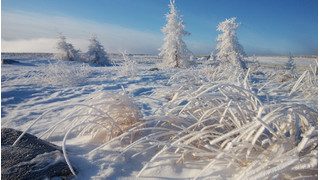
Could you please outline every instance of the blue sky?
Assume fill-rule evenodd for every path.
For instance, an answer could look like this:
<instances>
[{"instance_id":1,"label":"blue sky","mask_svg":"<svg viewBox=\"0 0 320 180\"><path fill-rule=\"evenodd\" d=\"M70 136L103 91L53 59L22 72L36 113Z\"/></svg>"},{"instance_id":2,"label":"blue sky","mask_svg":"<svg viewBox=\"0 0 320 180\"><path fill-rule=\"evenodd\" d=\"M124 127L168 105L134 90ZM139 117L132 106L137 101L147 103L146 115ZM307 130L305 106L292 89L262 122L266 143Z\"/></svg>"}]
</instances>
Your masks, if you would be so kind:
<instances>
[{"instance_id":1,"label":"blue sky","mask_svg":"<svg viewBox=\"0 0 320 180\"><path fill-rule=\"evenodd\" d=\"M166 23L165 15L169 10L168 5L170 0L97 0L93 1L85 0L2 0L1 27L2 33L2 51L33 52L54 52L57 34L61 32L66 36L68 41L81 50L86 51L90 33L95 33L108 52L116 53L123 50L133 53L147 53L156 54L162 43L163 36L161 29ZM186 30L192 34L188 37L184 37L188 47L196 55L206 55L215 49L218 34L216 30L218 23L228 18L237 17L236 22L242 23L237 32L240 44L242 44L247 54L266 55L303 54L317 54L318 50L318 0L176 0L176 6L186 24Z\"/></svg>"}]
</instances>

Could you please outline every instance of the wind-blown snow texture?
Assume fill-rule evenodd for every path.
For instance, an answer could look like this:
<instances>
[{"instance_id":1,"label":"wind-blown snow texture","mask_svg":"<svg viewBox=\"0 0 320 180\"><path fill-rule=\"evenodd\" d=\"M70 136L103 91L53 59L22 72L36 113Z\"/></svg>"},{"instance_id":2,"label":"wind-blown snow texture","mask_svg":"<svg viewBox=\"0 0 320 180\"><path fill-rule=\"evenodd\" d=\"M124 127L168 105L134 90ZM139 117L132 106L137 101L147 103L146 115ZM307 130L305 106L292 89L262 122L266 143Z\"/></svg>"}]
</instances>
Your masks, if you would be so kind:
<instances>
[{"instance_id":1,"label":"wind-blown snow texture","mask_svg":"<svg viewBox=\"0 0 320 180\"><path fill-rule=\"evenodd\" d=\"M141 179L184 179L197 177L201 179L233 179L246 177L256 179L269 177L282 178L296 177L302 175L316 177L317 167L317 147L314 147L318 127L317 122L311 122L318 109L317 94L317 85L315 81L315 58L305 57L293 57L296 66L294 74L288 75L284 74L288 57L255 57L256 62L250 57L246 59L250 72L242 79L235 78L232 82L221 79L212 82L212 72L207 68L215 68L215 62L207 61L199 61L198 66L191 69L162 69L157 65L163 60L154 55L126 55L134 62L135 70L133 77L130 73L122 73L126 67L122 55L111 55L110 60L116 66L100 67L92 66L78 62L59 62L55 60L48 61L51 57L47 54L2 54L2 58L14 59L20 62L16 64L2 64L2 87L1 126L25 131L41 114L47 113L33 125L28 132L60 146L65 142L66 154L71 163L79 172L75 179L135 179L138 174ZM229 128L222 130L212 124L210 128L216 132L225 132L226 135L206 134L209 127L205 129L201 126L209 122L209 117L215 118L217 116L230 116L230 122L221 122ZM288 117L288 122L294 122L297 117L301 120L294 126L277 127L276 123L281 123L277 118ZM108 144L97 149L105 140L98 141L102 134L108 135L112 137L121 136ZM133 116L128 111L120 116L112 113L123 107L134 109ZM255 115L245 119L234 110L242 105L247 107L240 112ZM248 131L247 141L241 147L239 139L246 139L245 134L237 134L242 129ZM92 141L93 129L99 129L100 136ZM243 98L251 98L253 103L239 103ZM269 147L269 143L274 147L255 155L263 147ZM51 72L68 73L64 79ZM253 125L260 130L250 132L246 128ZM100 124L87 126L81 123L94 121ZM133 118L132 122L116 120L120 118ZM208 97L218 99L214 102L204 101ZM104 106L109 110L116 109L111 112L103 112ZM258 132L271 139L258 137ZM287 133L287 137L281 135L280 129ZM220 145L224 147L220 151L214 148ZM137 129L130 130L120 127L133 127ZM228 101L222 103L224 97L230 97ZM210 142L205 140L206 136L211 136ZM64 141L65 134L70 130L69 135ZM300 110L308 114L306 119ZM108 119L108 123L103 123L103 118ZM237 162L246 156L246 161ZM255 105L264 109L254 109ZM60 69L72 69L66 72ZM288 143L281 143L288 138ZM298 143L292 147L291 142ZM60 83L64 80L71 83ZM242 156L243 151L249 154ZM78 124L78 128L70 129ZM230 152L229 156L222 152ZM212 103L219 106L211 107ZM255 141L260 143L250 145ZM241 154L241 159L235 156ZM76 77L77 81L70 81ZM288 111L293 114L284 114ZM274 132L274 128L279 130Z\"/></svg>"}]
</instances>

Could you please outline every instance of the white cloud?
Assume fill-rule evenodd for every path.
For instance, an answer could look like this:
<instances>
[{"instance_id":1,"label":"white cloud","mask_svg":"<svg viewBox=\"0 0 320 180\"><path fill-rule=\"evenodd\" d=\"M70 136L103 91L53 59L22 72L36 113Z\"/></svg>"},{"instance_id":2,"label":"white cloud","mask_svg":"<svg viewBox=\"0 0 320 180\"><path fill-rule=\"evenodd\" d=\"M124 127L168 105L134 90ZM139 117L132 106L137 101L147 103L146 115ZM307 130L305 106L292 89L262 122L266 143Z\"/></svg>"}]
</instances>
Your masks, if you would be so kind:
<instances>
[{"instance_id":1,"label":"white cloud","mask_svg":"<svg viewBox=\"0 0 320 180\"><path fill-rule=\"evenodd\" d=\"M2 52L55 52L52 50L54 50L56 39L44 38L38 38L40 39L16 40L2 40L1 44L1 48Z\"/></svg>"},{"instance_id":2,"label":"white cloud","mask_svg":"<svg viewBox=\"0 0 320 180\"><path fill-rule=\"evenodd\" d=\"M82 19L73 18L69 17L55 16L18 11L10 12L6 11L2 11L2 39L1 48L2 52L56 52L55 48L57 40L58 33L61 32L66 36L68 42L73 44L75 48L79 49L84 52L86 51L89 43L88 40L90 33L95 33L100 41L104 46L108 53L118 53L119 51L126 50L130 53L144 53L157 54L163 42L163 34L146 32L127 28L112 24L104 23L99 23ZM205 43L190 40L186 40L187 47L197 55L209 54L214 47Z\"/></svg>"},{"instance_id":3,"label":"white cloud","mask_svg":"<svg viewBox=\"0 0 320 180\"><path fill-rule=\"evenodd\" d=\"M67 38L67 41L73 44L77 48L86 51L88 44L88 40L90 33L95 33L103 45L104 45L107 52L117 52L125 49L129 52L140 53L157 53L158 49L162 43L162 34L156 34L140 31L106 23L104 24L88 21L67 17L51 16L40 14L21 12L10 12L2 11L2 46L1 48L2 52L55 52L55 48L56 38L61 31Z\"/></svg>"}]
</instances>

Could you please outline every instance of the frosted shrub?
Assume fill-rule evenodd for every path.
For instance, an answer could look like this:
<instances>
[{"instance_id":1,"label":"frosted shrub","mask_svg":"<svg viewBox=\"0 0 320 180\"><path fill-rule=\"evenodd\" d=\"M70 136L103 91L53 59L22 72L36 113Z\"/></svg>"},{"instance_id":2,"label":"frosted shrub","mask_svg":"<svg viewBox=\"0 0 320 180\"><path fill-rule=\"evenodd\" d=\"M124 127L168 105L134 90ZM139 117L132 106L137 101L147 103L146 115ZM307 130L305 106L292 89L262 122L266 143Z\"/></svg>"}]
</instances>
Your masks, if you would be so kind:
<instances>
[{"instance_id":1,"label":"frosted shrub","mask_svg":"<svg viewBox=\"0 0 320 180\"><path fill-rule=\"evenodd\" d=\"M192 54L190 50L187 47L185 43L182 39L182 36L186 36L191 34L183 30L185 26L182 20L175 7L175 2L174 0L170 0L170 4L169 5L170 9L170 13L166 15L167 21L168 21L165 27L163 27L162 31L165 35L164 41L165 41L161 48L159 50L161 51L159 55L159 56L163 57L163 60L162 65L166 67L185 68L190 66L191 64L190 57Z\"/></svg>"},{"instance_id":2,"label":"frosted shrub","mask_svg":"<svg viewBox=\"0 0 320 180\"><path fill-rule=\"evenodd\" d=\"M79 53L80 53L80 50L75 50L72 44L66 42L66 37L61 34L60 33L59 39L57 43L57 48L58 52L55 54L53 58L58 60L75 61L81 61L82 59Z\"/></svg>"},{"instance_id":3,"label":"frosted shrub","mask_svg":"<svg viewBox=\"0 0 320 180\"><path fill-rule=\"evenodd\" d=\"M124 52L121 52L123 60L123 62L120 66L120 68L118 72L118 75L121 76L134 77L136 75L137 71L136 61L127 54L125 50Z\"/></svg>"},{"instance_id":4,"label":"frosted shrub","mask_svg":"<svg viewBox=\"0 0 320 180\"><path fill-rule=\"evenodd\" d=\"M41 68L40 72L39 72L33 76L36 76L33 78L37 79L38 83L50 85L55 86L70 86L82 84L86 82L88 77L91 73L91 71L88 65L83 63L71 63L63 61L57 61L51 62L50 60L49 64Z\"/></svg>"},{"instance_id":5,"label":"frosted shrub","mask_svg":"<svg viewBox=\"0 0 320 180\"><path fill-rule=\"evenodd\" d=\"M95 35L93 33L89 39L90 43L87 54L87 59L86 61L90 63L101 65L111 65L110 61L107 56L107 54L104 49L104 48L101 44L97 39Z\"/></svg>"}]
</instances>

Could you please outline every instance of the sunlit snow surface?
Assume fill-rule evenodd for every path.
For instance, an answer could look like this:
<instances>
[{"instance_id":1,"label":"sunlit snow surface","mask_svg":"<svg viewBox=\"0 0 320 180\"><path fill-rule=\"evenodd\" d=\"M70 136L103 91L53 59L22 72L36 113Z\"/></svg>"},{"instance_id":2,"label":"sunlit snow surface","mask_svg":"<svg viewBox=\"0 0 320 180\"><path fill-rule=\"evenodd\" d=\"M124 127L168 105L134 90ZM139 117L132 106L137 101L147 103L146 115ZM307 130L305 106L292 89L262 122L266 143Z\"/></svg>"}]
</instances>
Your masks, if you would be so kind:
<instances>
[{"instance_id":1,"label":"sunlit snow surface","mask_svg":"<svg viewBox=\"0 0 320 180\"><path fill-rule=\"evenodd\" d=\"M79 118L79 122L84 120L78 117L67 119L60 126L56 124L73 113L91 113L84 107L79 107L83 104L87 105L92 101L99 103L99 99L93 100L97 97L113 97L120 94L124 94L129 97L141 112L140 121L151 120L164 117L168 114L168 102L173 101L181 90L197 89L203 85L214 85L215 83L207 80L200 72L208 62L203 59L198 62L198 66L192 69L172 69L159 66L161 59L153 55L129 55L131 62L128 74L123 73L125 63L120 55L113 55L109 57L115 66L101 67L75 62L64 62L60 65L54 60L50 60L50 54L2 54L2 59L13 59L21 62L12 64L1 64L1 104L1 126L22 130L26 130L30 124L42 114L48 112L32 126L28 132L39 137L55 124L56 129L52 134L46 133L43 138L58 145L62 145L63 139L68 130L77 124L77 118ZM139 172L161 148L155 147L133 157L131 156L148 148L145 144L138 144L124 153L120 154L130 144L130 138L125 138L121 141L117 141L93 152L89 152L103 143L92 142L90 136L84 133L78 136L78 128L66 140L67 153L71 163L78 172L76 179L103 179L107 178L114 179L135 179ZM185 157L184 163L177 163L180 157L179 153L175 154L173 150L169 150L155 159L142 173L140 179L183 179L196 177L208 163L206 160L194 160L190 157ZM271 80L266 77L252 75L253 92L257 92L260 86L262 91L269 93L268 99L262 95L258 96L263 103L267 102L277 104L287 104L292 102L306 105L317 112L318 104L317 97L288 96L290 89L285 92L275 90L282 84ZM288 61L288 57L256 57L261 66L260 71L267 75L283 73L283 65ZM215 166L214 171L207 171L200 175L200 179L210 178L215 179L235 178L236 168L227 168L218 162ZM306 57L295 57L296 69L296 80L302 75L304 71L314 67L316 58ZM151 131L146 131L138 134L132 139L135 140L147 135ZM255 65L250 65L253 70ZM263 87L265 82L269 83ZM180 104L185 105L187 101ZM66 69L71 70L66 73Z\"/></svg>"}]
</instances>

